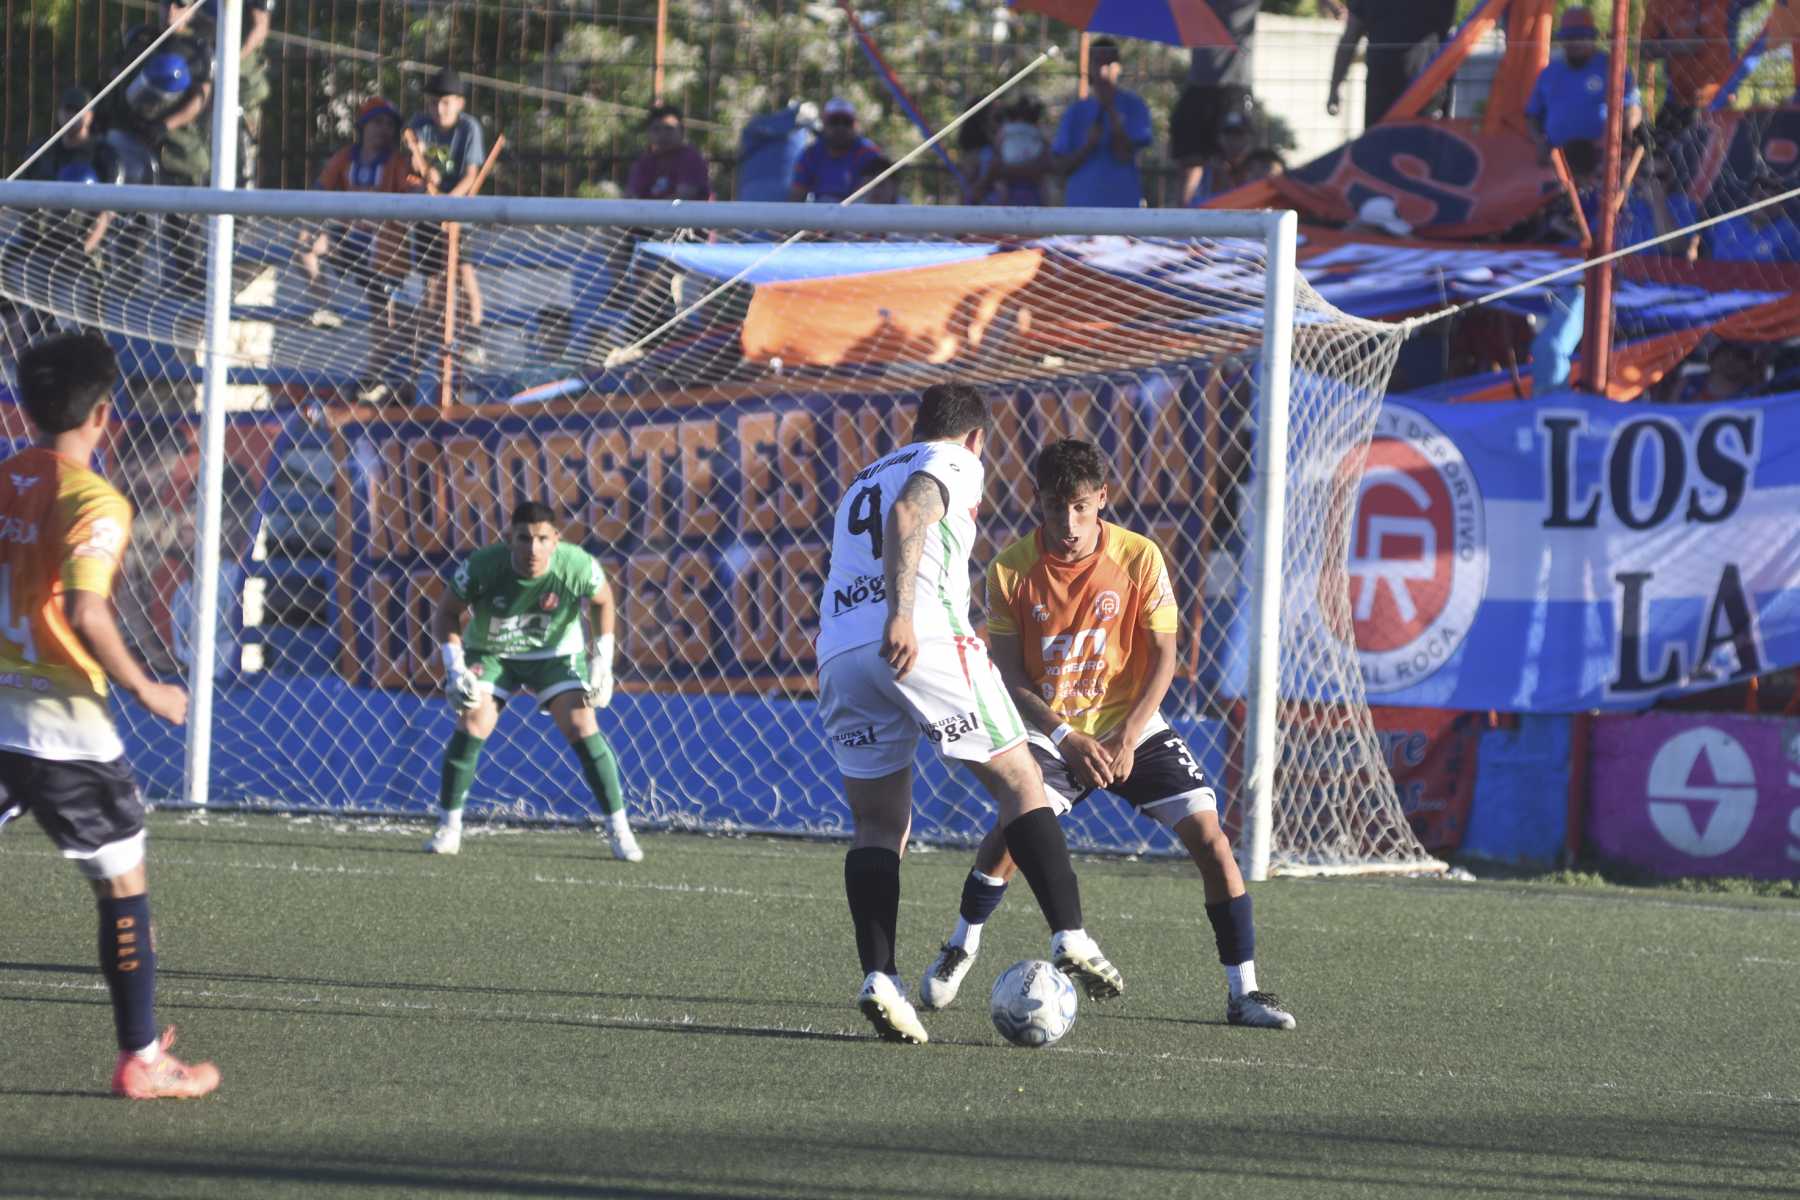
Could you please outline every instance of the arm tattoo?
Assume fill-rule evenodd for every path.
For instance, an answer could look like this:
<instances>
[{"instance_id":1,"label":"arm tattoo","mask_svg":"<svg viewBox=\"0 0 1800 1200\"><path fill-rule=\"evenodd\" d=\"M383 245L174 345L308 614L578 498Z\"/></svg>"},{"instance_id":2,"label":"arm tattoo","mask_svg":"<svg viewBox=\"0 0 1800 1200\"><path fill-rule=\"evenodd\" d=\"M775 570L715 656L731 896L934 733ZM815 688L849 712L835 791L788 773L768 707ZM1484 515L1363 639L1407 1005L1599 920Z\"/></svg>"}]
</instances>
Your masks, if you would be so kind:
<instances>
[{"instance_id":1,"label":"arm tattoo","mask_svg":"<svg viewBox=\"0 0 1800 1200\"><path fill-rule=\"evenodd\" d=\"M927 530L941 519L946 512L944 488L941 482L920 471L910 477L891 508L887 520L888 544L898 548L886 556L884 566L891 613L897 616L910 616L913 610L918 566L922 557Z\"/></svg>"}]
</instances>

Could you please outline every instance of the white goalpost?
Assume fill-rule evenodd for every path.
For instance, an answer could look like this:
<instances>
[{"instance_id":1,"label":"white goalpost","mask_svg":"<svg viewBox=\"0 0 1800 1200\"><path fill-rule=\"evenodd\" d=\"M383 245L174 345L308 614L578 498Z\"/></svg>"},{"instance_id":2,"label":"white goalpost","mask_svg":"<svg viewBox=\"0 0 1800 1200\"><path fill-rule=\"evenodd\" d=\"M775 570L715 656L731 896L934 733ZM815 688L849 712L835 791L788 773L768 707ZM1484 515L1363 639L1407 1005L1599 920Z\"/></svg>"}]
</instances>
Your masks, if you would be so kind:
<instances>
[{"instance_id":1,"label":"white goalpost","mask_svg":"<svg viewBox=\"0 0 1800 1200\"><path fill-rule=\"evenodd\" d=\"M978 564L1031 525L1029 462L1055 436L1095 439L1118 470L1111 518L1164 544L1183 609L1182 668L1165 710L1203 760L1250 873L1432 868L1407 824L1372 726L1350 635L1346 548L1362 458L1403 331L1336 312L1297 276L1293 213L651 203L0 183L0 295L10 304L5 359L42 329L76 323L106 331L125 363L120 429L105 466L140 512L120 603L133 639L159 672L191 671L196 717L184 747L121 705L128 743L155 799L201 805L424 815L435 801L438 755L450 728L425 621L452 563L496 533L512 503L545 499L602 560L622 597L621 694L601 723L618 750L635 819L653 826L836 835L847 827L811 713L811 625L837 486L906 432L919 390L957 379L986 388L998 408ZM585 822L594 816L545 719L515 705L492 742L469 800L472 818ZM479 354L442 346L442 313L412 247L421 229L454 219L490 309ZM970 842L990 815L977 790L923 761L916 837ZM1173 853L1168 836L1107 799L1071 816L1072 845L1119 853ZM202 301L168 285L197 247L182 225L217 216L229 251ZM71 261L58 228L99 211L115 214L102 261ZM322 234L335 243L321 296L293 263Z\"/></svg>"}]
</instances>

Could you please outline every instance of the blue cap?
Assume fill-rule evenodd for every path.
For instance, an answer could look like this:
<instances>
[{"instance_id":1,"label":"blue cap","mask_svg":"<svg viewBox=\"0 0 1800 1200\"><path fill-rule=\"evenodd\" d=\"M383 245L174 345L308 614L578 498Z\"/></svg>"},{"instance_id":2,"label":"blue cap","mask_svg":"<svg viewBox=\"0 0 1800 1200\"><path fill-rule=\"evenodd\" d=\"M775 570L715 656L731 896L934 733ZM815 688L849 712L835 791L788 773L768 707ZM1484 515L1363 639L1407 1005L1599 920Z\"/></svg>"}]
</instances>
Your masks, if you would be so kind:
<instances>
[{"instance_id":1,"label":"blue cap","mask_svg":"<svg viewBox=\"0 0 1800 1200\"><path fill-rule=\"evenodd\" d=\"M133 111L143 115L159 115L183 99L191 85L191 75L185 57L179 53L164 51L151 57L126 88L126 99Z\"/></svg>"}]
</instances>

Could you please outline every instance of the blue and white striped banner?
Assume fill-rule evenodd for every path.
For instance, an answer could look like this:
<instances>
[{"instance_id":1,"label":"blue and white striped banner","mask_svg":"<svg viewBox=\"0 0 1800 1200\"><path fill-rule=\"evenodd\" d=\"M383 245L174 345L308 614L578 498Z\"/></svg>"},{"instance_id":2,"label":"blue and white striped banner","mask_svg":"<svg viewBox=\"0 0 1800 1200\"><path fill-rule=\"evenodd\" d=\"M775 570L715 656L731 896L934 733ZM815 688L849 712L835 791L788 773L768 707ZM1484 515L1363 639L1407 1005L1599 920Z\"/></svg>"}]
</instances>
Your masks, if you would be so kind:
<instances>
[{"instance_id":1,"label":"blue and white striped banner","mask_svg":"<svg viewBox=\"0 0 1800 1200\"><path fill-rule=\"evenodd\" d=\"M1800 663L1800 395L1709 405L1653 407L1563 393L1532 402L1451 405L1404 401L1384 404L1363 481L1348 554L1351 609L1365 684L1376 704L1535 712L1642 707L1662 695L1703 690Z\"/></svg>"}]
</instances>

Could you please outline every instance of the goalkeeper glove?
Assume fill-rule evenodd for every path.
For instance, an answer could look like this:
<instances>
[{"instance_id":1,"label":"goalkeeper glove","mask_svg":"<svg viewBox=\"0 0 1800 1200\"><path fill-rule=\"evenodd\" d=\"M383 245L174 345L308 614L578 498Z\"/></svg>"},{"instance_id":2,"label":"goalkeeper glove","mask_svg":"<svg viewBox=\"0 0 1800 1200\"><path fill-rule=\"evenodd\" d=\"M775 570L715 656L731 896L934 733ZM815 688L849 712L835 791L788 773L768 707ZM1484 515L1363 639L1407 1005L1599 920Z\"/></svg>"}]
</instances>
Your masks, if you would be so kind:
<instances>
[{"instance_id":1,"label":"goalkeeper glove","mask_svg":"<svg viewBox=\"0 0 1800 1200\"><path fill-rule=\"evenodd\" d=\"M614 634L601 634L592 643L589 650L588 673L586 693L589 705L600 710L609 706L614 692L614 681L613 676Z\"/></svg>"},{"instance_id":2,"label":"goalkeeper glove","mask_svg":"<svg viewBox=\"0 0 1800 1200\"><path fill-rule=\"evenodd\" d=\"M482 683L467 667L461 642L445 642L441 648L446 681L446 695L453 711L459 714L472 708L479 702Z\"/></svg>"}]
</instances>

